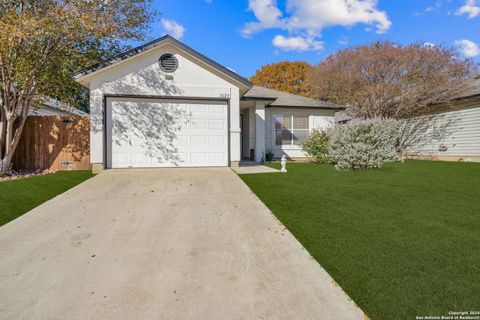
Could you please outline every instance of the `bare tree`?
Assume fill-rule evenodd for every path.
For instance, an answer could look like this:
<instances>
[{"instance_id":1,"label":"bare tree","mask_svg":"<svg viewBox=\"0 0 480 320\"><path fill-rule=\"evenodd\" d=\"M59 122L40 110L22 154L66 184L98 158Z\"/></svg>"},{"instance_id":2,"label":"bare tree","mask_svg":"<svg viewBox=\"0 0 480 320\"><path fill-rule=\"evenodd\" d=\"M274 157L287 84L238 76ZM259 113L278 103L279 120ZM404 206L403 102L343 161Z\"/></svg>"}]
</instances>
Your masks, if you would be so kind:
<instances>
[{"instance_id":1,"label":"bare tree","mask_svg":"<svg viewBox=\"0 0 480 320\"><path fill-rule=\"evenodd\" d=\"M313 68L308 78L314 96L319 99L328 100L347 107L347 112L354 117L365 118L389 118L400 119L427 112L433 105L442 103L447 104L456 96L464 90L465 82L472 78L477 71L477 67L470 59L460 59L455 50L439 46L426 46L419 44L413 44L404 46L389 42L377 42L370 45L354 47L340 51L330 56Z\"/></svg>"}]
</instances>

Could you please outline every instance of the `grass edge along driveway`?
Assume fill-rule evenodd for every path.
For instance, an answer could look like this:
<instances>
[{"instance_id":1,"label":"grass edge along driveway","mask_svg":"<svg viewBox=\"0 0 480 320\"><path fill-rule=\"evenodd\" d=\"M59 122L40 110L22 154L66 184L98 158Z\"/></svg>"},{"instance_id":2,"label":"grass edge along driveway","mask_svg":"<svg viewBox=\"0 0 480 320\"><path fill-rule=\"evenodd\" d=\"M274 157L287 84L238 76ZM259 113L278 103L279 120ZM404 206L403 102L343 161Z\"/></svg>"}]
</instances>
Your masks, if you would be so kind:
<instances>
[{"instance_id":1,"label":"grass edge along driveway","mask_svg":"<svg viewBox=\"0 0 480 320\"><path fill-rule=\"evenodd\" d=\"M0 181L0 226L4 225L45 202L66 191L94 176L90 171L64 171L42 176L37 176L15 180Z\"/></svg>"},{"instance_id":2,"label":"grass edge along driveway","mask_svg":"<svg viewBox=\"0 0 480 320\"><path fill-rule=\"evenodd\" d=\"M448 311L467 311L480 309L480 193L480 164L422 161L408 161L404 163L390 163L380 169L356 172L338 172L330 165L289 163L287 174L256 174L240 176L257 195L362 309L374 320L395 319L413 319L417 316L433 316L448 315Z\"/></svg>"}]
</instances>

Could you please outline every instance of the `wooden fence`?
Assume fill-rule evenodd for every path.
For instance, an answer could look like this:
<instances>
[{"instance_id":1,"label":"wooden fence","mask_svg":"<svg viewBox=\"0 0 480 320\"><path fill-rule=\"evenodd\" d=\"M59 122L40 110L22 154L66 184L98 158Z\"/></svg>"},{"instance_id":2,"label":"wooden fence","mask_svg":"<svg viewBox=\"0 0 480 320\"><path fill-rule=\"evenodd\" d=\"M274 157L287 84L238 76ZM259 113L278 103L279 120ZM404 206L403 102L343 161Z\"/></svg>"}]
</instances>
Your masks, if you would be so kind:
<instances>
[{"instance_id":1,"label":"wooden fence","mask_svg":"<svg viewBox=\"0 0 480 320\"><path fill-rule=\"evenodd\" d=\"M90 137L89 132L90 126L90 122L89 118L78 117L52 116L35 116L27 118L20 142L15 152L13 160L13 169L33 169L54 171L77 170L90 170Z\"/></svg>"}]
</instances>

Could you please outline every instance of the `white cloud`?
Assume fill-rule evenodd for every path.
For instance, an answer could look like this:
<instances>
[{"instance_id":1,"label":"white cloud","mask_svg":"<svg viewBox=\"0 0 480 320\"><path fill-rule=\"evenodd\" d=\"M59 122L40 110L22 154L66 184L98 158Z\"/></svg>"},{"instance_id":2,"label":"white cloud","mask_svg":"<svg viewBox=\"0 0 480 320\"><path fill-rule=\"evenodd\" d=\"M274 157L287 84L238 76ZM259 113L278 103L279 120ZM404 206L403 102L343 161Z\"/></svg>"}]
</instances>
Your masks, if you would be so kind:
<instances>
[{"instance_id":1,"label":"white cloud","mask_svg":"<svg viewBox=\"0 0 480 320\"><path fill-rule=\"evenodd\" d=\"M294 28L305 29L315 31L319 31L326 27L338 25L347 27L351 27L359 23L363 23L376 26L378 33L384 33L391 27L391 23L385 12L380 11L376 8L377 4L377 0L326 0L322 1L314 0L288 0L287 5L287 10L293 13L289 20L289 25Z\"/></svg>"},{"instance_id":2,"label":"white cloud","mask_svg":"<svg viewBox=\"0 0 480 320\"><path fill-rule=\"evenodd\" d=\"M306 38L298 36L289 37L285 37L281 35L277 35L272 41L272 44L276 47L285 51L300 51L323 50L323 42L316 40L313 38Z\"/></svg>"},{"instance_id":3,"label":"white cloud","mask_svg":"<svg viewBox=\"0 0 480 320\"><path fill-rule=\"evenodd\" d=\"M348 37L344 36L342 36L338 41L339 44L344 45L348 45L349 41Z\"/></svg>"},{"instance_id":4,"label":"white cloud","mask_svg":"<svg viewBox=\"0 0 480 320\"><path fill-rule=\"evenodd\" d=\"M433 43L429 42L424 42L423 46L427 48L434 48L437 46Z\"/></svg>"},{"instance_id":5,"label":"white cloud","mask_svg":"<svg viewBox=\"0 0 480 320\"><path fill-rule=\"evenodd\" d=\"M466 39L462 39L464 40L459 40L455 41L455 43L459 48L462 53L465 57L470 58L478 56L480 56L480 46L474 42Z\"/></svg>"},{"instance_id":6,"label":"white cloud","mask_svg":"<svg viewBox=\"0 0 480 320\"><path fill-rule=\"evenodd\" d=\"M458 15L462 15L467 14L469 18L470 19L474 18L480 15L480 2L477 0L466 0L466 1L465 5L460 8L456 13Z\"/></svg>"},{"instance_id":7,"label":"white cloud","mask_svg":"<svg viewBox=\"0 0 480 320\"><path fill-rule=\"evenodd\" d=\"M442 1L438 1L432 6L428 6L430 7L425 8L425 12L431 12L441 8L443 6L443 2Z\"/></svg>"},{"instance_id":8,"label":"white cloud","mask_svg":"<svg viewBox=\"0 0 480 320\"><path fill-rule=\"evenodd\" d=\"M415 12L414 15L417 16L421 16L427 13L429 13L439 9L443 7L444 3L443 1L436 1L434 5L427 7L421 12Z\"/></svg>"},{"instance_id":9,"label":"white cloud","mask_svg":"<svg viewBox=\"0 0 480 320\"><path fill-rule=\"evenodd\" d=\"M282 12L278 9L277 5L276 0L249 0L249 8L254 14L258 21L254 22L247 23L242 30L242 35L248 37L255 33L259 32L265 29L272 28L281 28L285 26L284 22L282 20Z\"/></svg>"},{"instance_id":10,"label":"white cloud","mask_svg":"<svg viewBox=\"0 0 480 320\"><path fill-rule=\"evenodd\" d=\"M386 33L392 24L386 13L377 9L377 0L287 0L285 12L282 12L279 8L276 0L249 0L249 8L254 14L257 20L246 24L242 30L242 35L249 36L266 29L280 29L288 31L289 37L278 38L277 42L285 43L285 39L292 39L298 43L301 39L305 43L309 44L311 49L312 47L324 47L314 43L321 41L315 40L320 37L323 29L328 27L335 26L353 27L355 25L361 23L376 27L377 33Z\"/></svg>"},{"instance_id":11,"label":"white cloud","mask_svg":"<svg viewBox=\"0 0 480 320\"><path fill-rule=\"evenodd\" d=\"M162 26L166 33L179 40L183 37L186 31L186 30L183 25L180 24L173 20L162 18L161 21Z\"/></svg>"}]
</instances>

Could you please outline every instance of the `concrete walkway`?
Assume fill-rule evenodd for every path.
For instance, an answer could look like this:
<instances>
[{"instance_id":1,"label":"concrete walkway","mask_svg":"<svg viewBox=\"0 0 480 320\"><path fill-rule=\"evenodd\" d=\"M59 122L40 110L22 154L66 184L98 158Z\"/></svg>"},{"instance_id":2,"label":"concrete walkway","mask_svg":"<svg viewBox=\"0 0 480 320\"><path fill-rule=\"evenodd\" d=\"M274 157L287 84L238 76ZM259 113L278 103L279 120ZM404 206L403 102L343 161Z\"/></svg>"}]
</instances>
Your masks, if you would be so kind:
<instances>
[{"instance_id":1,"label":"concrete walkway","mask_svg":"<svg viewBox=\"0 0 480 320\"><path fill-rule=\"evenodd\" d=\"M280 173L280 170L275 169L264 165L253 162L240 162L239 166L237 167L232 167L232 171L233 170L238 174L248 174L267 173Z\"/></svg>"},{"instance_id":2,"label":"concrete walkway","mask_svg":"<svg viewBox=\"0 0 480 320\"><path fill-rule=\"evenodd\" d=\"M107 171L46 203L14 221L0 228L0 319L103 319L210 319L309 319L336 320L363 319L364 315L302 247L229 168L217 169L174 169Z\"/></svg>"}]
</instances>

